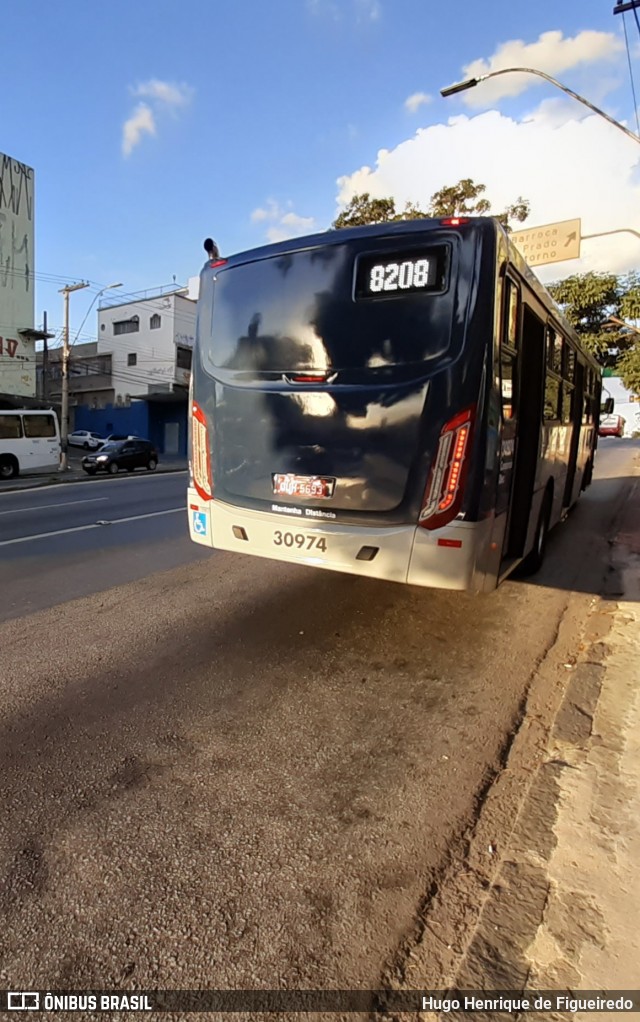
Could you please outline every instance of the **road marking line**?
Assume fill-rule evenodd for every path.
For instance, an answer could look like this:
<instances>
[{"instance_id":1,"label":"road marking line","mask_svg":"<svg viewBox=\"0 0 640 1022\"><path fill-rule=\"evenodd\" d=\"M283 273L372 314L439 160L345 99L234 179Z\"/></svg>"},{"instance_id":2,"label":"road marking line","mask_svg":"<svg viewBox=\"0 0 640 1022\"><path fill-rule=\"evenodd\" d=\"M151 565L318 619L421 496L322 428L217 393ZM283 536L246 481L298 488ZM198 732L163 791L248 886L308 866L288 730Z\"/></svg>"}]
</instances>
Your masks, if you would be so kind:
<instances>
[{"instance_id":1,"label":"road marking line","mask_svg":"<svg viewBox=\"0 0 640 1022\"><path fill-rule=\"evenodd\" d=\"M0 547L46 538L88 530L104 528L100 523L92 523L86 525L64 529L38 534L15 538L10 540L0 541ZM109 524L114 525L165 515L186 511L186 505L178 508L170 509L117 519L111 520Z\"/></svg>"},{"instance_id":2,"label":"road marking line","mask_svg":"<svg viewBox=\"0 0 640 1022\"><path fill-rule=\"evenodd\" d=\"M65 482L49 484L45 483L40 485L36 483L32 486L21 487L13 490L3 490L0 483L0 495L5 497L44 489L46 487L47 491L65 486L86 485L90 482L94 484L100 482L106 482L108 477L105 475L72 481L70 480ZM121 482L128 481L133 481L143 479L159 479L167 476L187 474L187 469L172 471L162 471L150 473L129 475L119 477Z\"/></svg>"},{"instance_id":3,"label":"road marking line","mask_svg":"<svg viewBox=\"0 0 640 1022\"><path fill-rule=\"evenodd\" d=\"M82 504L92 502L108 502L108 497L102 497L100 498L91 498L74 501L62 502L53 504L39 505L32 507L0 511L0 515L15 514L46 509Z\"/></svg>"}]
</instances>

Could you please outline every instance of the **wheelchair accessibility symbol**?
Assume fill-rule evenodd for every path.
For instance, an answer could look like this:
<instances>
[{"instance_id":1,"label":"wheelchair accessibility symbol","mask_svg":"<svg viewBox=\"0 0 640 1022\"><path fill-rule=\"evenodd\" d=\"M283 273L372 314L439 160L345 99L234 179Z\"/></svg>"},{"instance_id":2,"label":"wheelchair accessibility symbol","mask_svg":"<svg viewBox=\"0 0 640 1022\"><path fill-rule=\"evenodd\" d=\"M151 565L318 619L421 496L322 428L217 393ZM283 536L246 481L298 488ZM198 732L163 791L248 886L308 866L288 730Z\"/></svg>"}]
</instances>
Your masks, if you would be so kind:
<instances>
[{"instance_id":1,"label":"wheelchair accessibility symbol","mask_svg":"<svg viewBox=\"0 0 640 1022\"><path fill-rule=\"evenodd\" d=\"M204 512L194 511L193 514L193 532L197 535L206 535L207 531L207 517Z\"/></svg>"}]
</instances>

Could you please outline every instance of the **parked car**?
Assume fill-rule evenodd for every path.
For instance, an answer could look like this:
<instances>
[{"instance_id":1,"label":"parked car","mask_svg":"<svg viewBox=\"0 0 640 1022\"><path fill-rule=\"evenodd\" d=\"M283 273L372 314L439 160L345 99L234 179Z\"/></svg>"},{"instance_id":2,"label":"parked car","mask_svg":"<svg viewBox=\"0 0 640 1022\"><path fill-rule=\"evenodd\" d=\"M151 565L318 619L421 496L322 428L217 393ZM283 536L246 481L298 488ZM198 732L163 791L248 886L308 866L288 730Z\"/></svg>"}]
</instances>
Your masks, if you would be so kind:
<instances>
[{"instance_id":1,"label":"parked car","mask_svg":"<svg viewBox=\"0 0 640 1022\"><path fill-rule=\"evenodd\" d=\"M72 446L77 446L86 449L97 449L105 442L103 437L94 432L83 430L77 430L67 435L67 443Z\"/></svg>"},{"instance_id":2,"label":"parked car","mask_svg":"<svg viewBox=\"0 0 640 1022\"><path fill-rule=\"evenodd\" d=\"M131 472L140 467L153 471L157 468L158 458L157 451L150 441L136 438L118 442L106 443L97 453L83 456L82 467L87 474L94 475L98 472L103 471L115 475L121 468Z\"/></svg>"},{"instance_id":3,"label":"parked car","mask_svg":"<svg viewBox=\"0 0 640 1022\"><path fill-rule=\"evenodd\" d=\"M135 435L111 434L104 438L103 443L110 443L131 440L137 440L144 439Z\"/></svg>"},{"instance_id":4,"label":"parked car","mask_svg":"<svg viewBox=\"0 0 640 1022\"><path fill-rule=\"evenodd\" d=\"M624 436L625 420L621 415L614 414L605 416L600 421L598 435L602 437L611 436L620 438Z\"/></svg>"}]
</instances>

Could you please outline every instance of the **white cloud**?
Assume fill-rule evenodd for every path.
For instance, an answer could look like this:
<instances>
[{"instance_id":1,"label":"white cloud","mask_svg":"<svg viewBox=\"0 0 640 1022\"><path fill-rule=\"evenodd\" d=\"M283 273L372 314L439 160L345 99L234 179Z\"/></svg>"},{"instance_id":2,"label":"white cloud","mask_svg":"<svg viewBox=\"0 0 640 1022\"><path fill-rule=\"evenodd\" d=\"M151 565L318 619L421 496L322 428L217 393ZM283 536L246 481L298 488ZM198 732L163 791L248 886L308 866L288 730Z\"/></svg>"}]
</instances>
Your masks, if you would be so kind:
<instances>
[{"instance_id":1,"label":"white cloud","mask_svg":"<svg viewBox=\"0 0 640 1022\"><path fill-rule=\"evenodd\" d=\"M357 14L358 20L367 21L376 21L380 19L382 12L381 3L377 0L356 0Z\"/></svg>"},{"instance_id":2,"label":"white cloud","mask_svg":"<svg viewBox=\"0 0 640 1022\"><path fill-rule=\"evenodd\" d=\"M316 16L330 17L338 22L341 18L341 12L339 7L335 0L307 0L307 8L311 15Z\"/></svg>"},{"instance_id":3,"label":"white cloud","mask_svg":"<svg viewBox=\"0 0 640 1022\"><path fill-rule=\"evenodd\" d=\"M314 217L304 217L294 213L291 208L291 203L287 204L287 210L273 199L269 199L265 206L253 210L251 214L251 221L258 223L270 223L265 233L268 240L273 242L313 232L316 225Z\"/></svg>"},{"instance_id":4,"label":"white cloud","mask_svg":"<svg viewBox=\"0 0 640 1022\"><path fill-rule=\"evenodd\" d=\"M405 100L404 105L407 110L412 113L415 113L421 106L426 105L432 102L432 96L422 92L416 92L411 95Z\"/></svg>"},{"instance_id":5,"label":"white cloud","mask_svg":"<svg viewBox=\"0 0 640 1022\"><path fill-rule=\"evenodd\" d=\"M478 59L464 66L462 78L475 78L495 71L512 67L525 67L538 69L554 77L579 66L617 58L624 48L622 40L612 33L588 30L583 31L572 37L564 38L561 31L553 30L541 34L536 42L526 43L521 40L511 40L499 45L494 53L488 60ZM470 107L489 107L502 97L515 96L544 80L529 74L506 74L461 94L463 101Z\"/></svg>"},{"instance_id":6,"label":"white cloud","mask_svg":"<svg viewBox=\"0 0 640 1022\"><path fill-rule=\"evenodd\" d=\"M156 127L153 112L146 103L140 103L132 114L125 122L123 126L122 145L123 156L128 157L132 151L139 143L144 134L156 135Z\"/></svg>"},{"instance_id":7,"label":"white cloud","mask_svg":"<svg viewBox=\"0 0 640 1022\"><path fill-rule=\"evenodd\" d=\"M132 88L131 91L134 96L150 99L170 107L176 107L186 105L192 97L194 92L193 88L183 83L181 84L166 82L156 79L151 79Z\"/></svg>"},{"instance_id":8,"label":"white cloud","mask_svg":"<svg viewBox=\"0 0 640 1022\"><path fill-rule=\"evenodd\" d=\"M195 91L189 85L166 82L156 79L151 79L130 88L131 95L147 100L140 102L124 123L122 131L122 153L127 158L136 146L140 143L144 134L156 135L158 114L169 110L174 112L189 103Z\"/></svg>"},{"instance_id":9,"label":"white cloud","mask_svg":"<svg viewBox=\"0 0 640 1022\"><path fill-rule=\"evenodd\" d=\"M374 197L393 196L399 208L412 201L426 209L432 193L467 176L487 187L486 195L497 213L521 195L531 202L531 214L523 227L581 217L583 235L637 226L634 222L635 212L640 206L640 151L636 144L595 114L579 120L569 106L546 101L519 122L492 110L475 116L462 115L424 129L392 150L380 149L375 167L366 166L338 179L340 208L355 195L367 191ZM639 265L640 241L630 235L623 234L583 241L581 260L539 269L539 276L547 280L587 270L623 272Z\"/></svg>"},{"instance_id":10,"label":"white cloud","mask_svg":"<svg viewBox=\"0 0 640 1022\"><path fill-rule=\"evenodd\" d=\"M307 8L310 14L314 16L324 17L338 22L342 21L343 17L350 13L344 2L340 3L335 0L307 0ZM358 23L379 21L382 14L382 6L380 0L352 0L352 10Z\"/></svg>"},{"instance_id":11,"label":"white cloud","mask_svg":"<svg viewBox=\"0 0 640 1022\"><path fill-rule=\"evenodd\" d=\"M290 212L284 215L281 219L283 226L292 228L295 231L305 232L310 230L313 226L315 221L313 217L303 217Z\"/></svg>"},{"instance_id":12,"label":"white cloud","mask_svg":"<svg viewBox=\"0 0 640 1022\"><path fill-rule=\"evenodd\" d=\"M254 222L262 222L266 220L274 220L283 214L277 203L272 199L268 199L266 208L256 208L251 214L251 220Z\"/></svg>"}]
</instances>

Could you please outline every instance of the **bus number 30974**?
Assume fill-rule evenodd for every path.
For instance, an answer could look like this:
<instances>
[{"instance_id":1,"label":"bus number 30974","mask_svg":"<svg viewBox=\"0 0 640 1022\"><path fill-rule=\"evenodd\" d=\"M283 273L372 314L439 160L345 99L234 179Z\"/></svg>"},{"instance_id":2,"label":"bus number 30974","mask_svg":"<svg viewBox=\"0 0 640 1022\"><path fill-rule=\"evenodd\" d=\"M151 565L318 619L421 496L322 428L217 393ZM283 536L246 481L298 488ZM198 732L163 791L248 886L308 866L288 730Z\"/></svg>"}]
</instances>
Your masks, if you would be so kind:
<instances>
[{"instance_id":1,"label":"bus number 30974","mask_svg":"<svg viewBox=\"0 0 640 1022\"><path fill-rule=\"evenodd\" d=\"M327 548L326 541L323 537L318 537L299 533L283 532L279 530L274 532L274 537L273 541L276 546L284 546L290 548L306 549L307 550L314 549L326 552Z\"/></svg>"}]
</instances>

